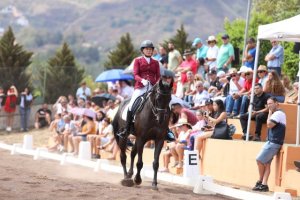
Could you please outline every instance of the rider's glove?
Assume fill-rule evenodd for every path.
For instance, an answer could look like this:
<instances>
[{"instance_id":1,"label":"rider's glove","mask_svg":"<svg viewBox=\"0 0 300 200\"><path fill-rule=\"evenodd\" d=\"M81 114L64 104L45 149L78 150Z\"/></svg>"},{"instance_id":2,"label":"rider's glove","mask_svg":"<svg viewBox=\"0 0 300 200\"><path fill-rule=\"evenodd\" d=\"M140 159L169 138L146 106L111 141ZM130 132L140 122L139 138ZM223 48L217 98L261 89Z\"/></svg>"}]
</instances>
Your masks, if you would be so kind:
<instances>
[{"instance_id":1,"label":"rider's glove","mask_svg":"<svg viewBox=\"0 0 300 200\"><path fill-rule=\"evenodd\" d=\"M144 86L147 86L148 84L148 80L142 79L141 82Z\"/></svg>"}]
</instances>

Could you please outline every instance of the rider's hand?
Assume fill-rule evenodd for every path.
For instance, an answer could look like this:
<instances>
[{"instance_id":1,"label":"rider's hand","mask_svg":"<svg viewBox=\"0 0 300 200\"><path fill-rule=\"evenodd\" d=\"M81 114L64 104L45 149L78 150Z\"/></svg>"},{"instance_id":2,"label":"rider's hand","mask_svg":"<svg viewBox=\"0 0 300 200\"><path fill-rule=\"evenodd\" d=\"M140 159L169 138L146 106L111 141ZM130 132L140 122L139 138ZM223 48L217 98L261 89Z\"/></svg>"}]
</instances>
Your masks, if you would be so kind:
<instances>
[{"instance_id":1,"label":"rider's hand","mask_svg":"<svg viewBox=\"0 0 300 200\"><path fill-rule=\"evenodd\" d=\"M147 86L148 84L148 80L142 79L141 82L144 86Z\"/></svg>"}]
</instances>

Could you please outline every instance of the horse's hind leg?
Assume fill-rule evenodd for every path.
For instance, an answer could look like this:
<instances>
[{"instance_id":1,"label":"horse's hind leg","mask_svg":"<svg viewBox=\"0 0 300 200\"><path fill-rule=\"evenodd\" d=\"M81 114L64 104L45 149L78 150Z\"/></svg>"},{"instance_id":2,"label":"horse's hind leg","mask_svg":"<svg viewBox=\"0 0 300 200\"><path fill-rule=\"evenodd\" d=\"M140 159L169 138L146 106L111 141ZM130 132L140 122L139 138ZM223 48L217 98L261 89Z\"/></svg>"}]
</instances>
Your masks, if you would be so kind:
<instances>
[{"instance_id":1,"label":"horse's hind leg","mask_svg":"<svg viewBox=\"0 0 300 200\"><path fill-rule=\"evenodd\" d=\"M137 146L138 160L136 165L137 169L137 173L134 179L134 181L136 185L140 185L142 182L142 180L140 174L141 170L143 167L143 161L142 159L144 147L145 142L141 141L142 140L137 140L136 142Z\"/></svg>"},{"instance_id":2,"label":"horse's hind leg","mask_svg":"<svg viewBox=\"0 0 300 200\"><path fill-rule=\"evenodd\" d=\"M134 160L137 153L137 147L136 142L132 148L131 155L131 157L130 168L128 172L127 177L130 178L132 177L133 173Z\"/></svg>"},{"instance_id":3,"label":"horse's hind leg","mask_svg":"<svg viewBox=\"0 0 300 200\"><path fill-rule=\"evenodd\" d=\"M119 141L120 153L120 158L123 169L124 174L124 178L121 182L121 183L123 186L132 187L134 184L132 179L131 178L127 178L128 173L127 175L126 160L127 159L126 152L126 147L127 149L126 140L128 139L122 139Z\"/></svg>"},{"instance_id":4,"label":"horse's hind leg","mask_svg":"<svg viewBox=\"0 0 300 200\"><path fill-rule=\"evenodd\" d=\"M159 158L164 142L164 140L163 139L159 140L158 139L155 141L155 145L154 158L153 165L154 175L152 185L152 189L154 190L158 190L157 185L157 173L159 166Z\"/></svg>"}]
</instances>

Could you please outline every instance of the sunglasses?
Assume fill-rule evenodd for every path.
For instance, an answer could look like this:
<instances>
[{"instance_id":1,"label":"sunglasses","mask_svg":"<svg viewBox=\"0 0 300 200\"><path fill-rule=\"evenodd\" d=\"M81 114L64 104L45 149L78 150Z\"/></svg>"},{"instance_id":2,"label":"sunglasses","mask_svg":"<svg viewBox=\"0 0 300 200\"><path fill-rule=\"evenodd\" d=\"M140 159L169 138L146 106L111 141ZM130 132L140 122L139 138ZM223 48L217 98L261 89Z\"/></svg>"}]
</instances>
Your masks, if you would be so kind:
<instances>
[{"instance_id":1,"label":"sunglasses","mask_svg":"<svg viewBox=\"0 0 300 200\"><path fill-rule=\"evenodd\" d=\"M245 77L246 76L250 75L250 73L245 73Z\"/></svg>"},{"instance_id":2,"label":"sunglasses","mask_svg":"<svg viewBox=\"0 0 300 200\"><path fill-rule=\"evenodd\" d=\"M238 75L236 74L232 74L231 77L236 77Z\"/></svg>"},{"instance_id":3,"label":"sunglasses","mask_svg":"<svg viewBox=\"0 0 300 200\"><path fill-rule=\"evenodd\" d=\"M263 73L267 71L264 70L259 70L258 73Z\"/></svg>"}]
</instances>

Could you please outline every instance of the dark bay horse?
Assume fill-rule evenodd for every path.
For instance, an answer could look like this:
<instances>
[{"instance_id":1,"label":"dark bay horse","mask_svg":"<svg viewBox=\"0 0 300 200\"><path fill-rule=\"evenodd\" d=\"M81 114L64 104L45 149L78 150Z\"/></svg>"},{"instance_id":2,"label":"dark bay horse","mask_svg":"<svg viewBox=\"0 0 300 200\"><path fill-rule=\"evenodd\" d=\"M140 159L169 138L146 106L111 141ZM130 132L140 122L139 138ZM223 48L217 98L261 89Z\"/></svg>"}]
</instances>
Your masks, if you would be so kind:
<instances>
[{"instance_id":1,"label":"dark bay horse","mask_svg":"<svg viewBox=\"0 0 300 200\"><path fill-rule=\"evenodd\" d=\"M130 100L125 101L121 104L117 113L112 123L116 140L121 150L120 157L124 173L124 178L121 182L123 186L131 187L135 184L140 185L142 181L140 174L143 164L142 156L145 143L150 140L155 140L155 146L153 166L154 174L152 185L153 189L157 190L157 173L159 166L159 158L164 142L167 133L169 120L171 111L170 112L169 103L171 99L171 95L173 83L173 78L170 82L168 78L162 78L150 91L145 101L144 107L139 111L136 114L134 125L134 132L130 132L135 135L136 139L131 151L131 159L129 171L127 173L126 163L127 137L120 138L117 134L125 128L125 122L122 118L122 112ZM135 178L132 180L134 160L137 153L138 155L138 160L136 165L137 171Z\"/></svg>"}]
</instances>

